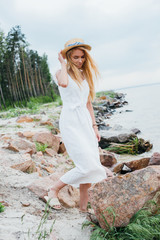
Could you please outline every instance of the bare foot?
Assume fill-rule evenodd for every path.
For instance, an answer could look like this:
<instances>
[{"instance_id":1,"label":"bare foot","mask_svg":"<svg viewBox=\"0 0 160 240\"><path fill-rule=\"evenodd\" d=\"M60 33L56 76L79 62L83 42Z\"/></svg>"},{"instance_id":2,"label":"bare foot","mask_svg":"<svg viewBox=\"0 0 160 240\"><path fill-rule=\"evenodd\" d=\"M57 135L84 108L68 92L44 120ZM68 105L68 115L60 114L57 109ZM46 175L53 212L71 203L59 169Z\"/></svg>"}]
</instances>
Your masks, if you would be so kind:
<instances>
[{"instance_id":1,"label":"bare foot","mask_svg":"<svg viewBox=\"0 0 160 240\"><path fill-rule=\"evenodd\" d=\"M58 198L58 192L53 188L51 188L48 193L48 198L50 199L54 198ZM61 205L54 205L55 208L60 209L61 209Z\"/></svg>"}]
</instances>

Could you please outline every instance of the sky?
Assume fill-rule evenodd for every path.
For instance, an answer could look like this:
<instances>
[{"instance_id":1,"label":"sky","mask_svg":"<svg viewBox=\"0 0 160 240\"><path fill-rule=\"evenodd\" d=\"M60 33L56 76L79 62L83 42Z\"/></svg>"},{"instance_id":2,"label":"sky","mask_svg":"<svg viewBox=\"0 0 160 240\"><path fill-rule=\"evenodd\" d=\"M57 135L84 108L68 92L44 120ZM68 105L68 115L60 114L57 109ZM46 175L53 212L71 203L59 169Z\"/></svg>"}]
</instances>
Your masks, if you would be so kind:
<instances>
[{"instance_id":1,"label":"sky","mask_svg":"<svg viewBox=\"0 0 160 240\"><path fill-rule=\"evenodd\" d=\"M160 82L160 0L67 0L0 0L0 27L6 34L13 26L20 25L22 31L25 35L27 40L30 44L30 49L37 50L40 55L47 53L50 70L53 76L61 66L58 60L58 52L64 48L64 43L73 38L80 38L84 39L85 43L92 46L90 53L97 64L101 76L96 85L96 91L108 90L138 85Z\"/></svg>"}]
</instances>

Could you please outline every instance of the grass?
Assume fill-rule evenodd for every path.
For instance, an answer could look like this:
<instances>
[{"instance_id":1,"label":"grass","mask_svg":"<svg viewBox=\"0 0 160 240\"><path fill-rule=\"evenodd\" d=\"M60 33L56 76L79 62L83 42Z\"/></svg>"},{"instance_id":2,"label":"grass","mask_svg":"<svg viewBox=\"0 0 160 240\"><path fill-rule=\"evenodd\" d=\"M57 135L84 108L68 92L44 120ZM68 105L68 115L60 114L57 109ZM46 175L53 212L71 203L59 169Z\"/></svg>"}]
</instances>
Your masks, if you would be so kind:
<instances>
[{"instance_id":1,"label":"grass","mask_svg":"<svg viewBox=\"0 0 160 240\"><path fill-rule=\"evenodd\" d=\"M27 102L27 106L17 107L16 104L15 105L16 107L7 107L4 111L0 111L0 118L5 119L16 117L21 116L19 115L30 114L36 114L40 112L41 111L44 104L49 103L52 105L51 103L53 103L53 99L49 96L38 96L40 97L33 98L33 97ZM62 105L62 101L60 97L61 96L55 95L54 102L55 100L54 105L57 106Z\"/></svg>"},{"instance_id":2,"label":"grass","mask_svg":"<svg viewBox=\"0 0 160 240\"><path fill-rule=\"evenodd\" d=\"M3 212L4 212L5 208L0 201L0 213Z\"/></svg>"},{"instance_id":3,"label":"grass","mask_svg":"<svg viewBox=\"0 0 160 240\"><path fill-rule=\"evenodd\" d=\"M109 98L114 98L118 95L113 91L100 91L102 92L98 92L96 93L96 97L100 97L105 95L106 96L111 97Z\"/></svg>"},{"instance_id":4,"label":"grass","mask_svg":"<svg viewBox=\"0 0 160 240\"><path fill-rule=\"evenodd\" d=\"M82 228L89 226L91 226L93 231L92 232L90 238L90 240L160 240L160 209L157 204L153 201L150 205L150 207L144 207L137 212L130 220L130 223L125 227L121 227L117 228L113 226L115 221L116 215L113 208L110 207L106 209L113 217L113 221L111 225L109 225L102 212L102 214L101 214L106 226L107 230L103 229L98 225L90 221L87 221L83 223ZM152 214L151 205L154 204L157 206L156 214Z\"/></svg>"},{"instance_id":5,"label":"grass","mask_svg":"<svg viewBox=\"0 0 160 240\"><path fill-rule=\"evenodd\" d=\"M131 140L124 144L111 143L111 145L109 147L105 148L105 150L113 152L119 154L128 154L135 155L139 154L139 147L141 143L140 139L138 139L137 137L132 139Z\"/></svg>"},{"instance_id":6,"label":"grass","mask_svg":"<svg viewBox=\"0 0 160 240\"><path fill-rule=\"evenodd\" d=\"M45 151L48 146L48 144L43 144L36 142L35 143L37 152L41 151L44 152L45 152Z\"/></svg>"},{"instance_id":7,"label":"grass","mask_svg":"<svg viewBox=\"0 0 160 240\"><path fill-rule=\"evenodd\" d=\"M52 234L54 223L55 225L55 219L53 222L49 229L50 230L47 230L46 225L48 218L51 212L51 209L48 204L49 204L49 201L48 201L45 206L45 210L43 216L42 216L37 229L34 235L35 235L35 238L34 239L39 240L43 240L48 239L49 236L50 238L51 232ZM34 240L32 239L34 238L29 235L31 235L30 228L28 231L28 240ZM21 217L22 229L23 227L23 221L25 214ZM25 236L24 239L25 240L26 240ZM23 232L23 229L22 230ZM24 233L23 234L24 236Z\"/></svg>"}]
</instances>

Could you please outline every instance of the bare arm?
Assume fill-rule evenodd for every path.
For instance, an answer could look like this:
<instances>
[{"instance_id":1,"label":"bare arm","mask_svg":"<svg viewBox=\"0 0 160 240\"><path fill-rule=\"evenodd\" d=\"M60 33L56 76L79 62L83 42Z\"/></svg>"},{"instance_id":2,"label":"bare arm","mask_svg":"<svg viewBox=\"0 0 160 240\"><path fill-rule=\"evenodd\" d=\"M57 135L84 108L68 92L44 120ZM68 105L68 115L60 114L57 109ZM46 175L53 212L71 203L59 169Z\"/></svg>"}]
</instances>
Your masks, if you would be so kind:
<instances>
[{"instance_id":1,"label":"bare arm","mask_svg":"<svg viewBox=\"0 0 160 240\"><path fill-rule=\"evenodd\" d=\"M96 124L94 113L93 107L91 101L92 100L88 100L87 104L86 105L90 113L92 120L92 124Z\"/></svg>"},{"instance_id":2,"label":"bare arm","mask_svg":"<svg viewBox=\"0 0 160 240\"><path fill-rule=\"evenodd\" d=\"M56 76L58 83L59 86L63 87L67 87L68 85L68 77L66 63L64 60L64 59L61 54L61 52L57 55L59 56L58 58L61 64L61 68L58 72L57 70Z\"/></svg>"},{"instance_id":3,"label":"bare arm","mask_svg":"<svg viewBox=\"0 0 160 240\"><path fill-rule=\"evenodd\" d=\"M96 124L94 113L93 107L91 102L92 101L88 99L88 101L86 105L90 113L92 120L93 129L94 129L96 137L97 137L98 141L100 141L101 137L99 133L98 128Z\"/></svg>"}]
</instances>

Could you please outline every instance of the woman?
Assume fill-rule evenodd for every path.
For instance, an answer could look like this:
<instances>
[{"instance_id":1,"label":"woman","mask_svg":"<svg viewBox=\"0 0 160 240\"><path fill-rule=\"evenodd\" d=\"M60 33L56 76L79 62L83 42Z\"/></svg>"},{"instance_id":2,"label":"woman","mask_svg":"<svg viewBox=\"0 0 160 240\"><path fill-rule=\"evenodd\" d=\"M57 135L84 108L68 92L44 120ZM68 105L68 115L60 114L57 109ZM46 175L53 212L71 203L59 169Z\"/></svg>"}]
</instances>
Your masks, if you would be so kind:
<instances>
[{"instance_id":1,"label":"woman","mask_svg":"<svg viewBox=\"0 0 160 240\"><path fill-rule=\"evenodd\" d=\"M113 173L108 168L104 168L101 164L99 156L98 141L100 141L100 135L96 124L91 100L93 100L95 95L93 76L98 76L98 71L95 64L88 51L92 49L90 46L84 43L83 39L72 39L66 43L64 49L58 54L58 58L61 64L61 69L56 72L56 79L55 81L58 86L62 100L63 106L60 117L59 124L60 132L68 154L74 162L75 167L62 176L49 191L48 196L45 196L45 200L48 201L50 206L56 209L61 209L61 206L58 200L58 191L67 184L80 188L80 209L83 213L87 211L88 195L88 189L92 184L106 179L106 173L109 177L113 177ZM66 64L65 58L67 62Z\"/></svg>"}]
</instances>

